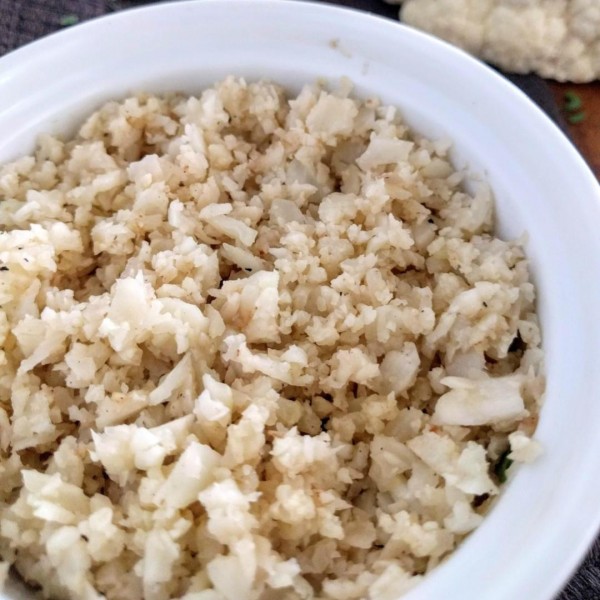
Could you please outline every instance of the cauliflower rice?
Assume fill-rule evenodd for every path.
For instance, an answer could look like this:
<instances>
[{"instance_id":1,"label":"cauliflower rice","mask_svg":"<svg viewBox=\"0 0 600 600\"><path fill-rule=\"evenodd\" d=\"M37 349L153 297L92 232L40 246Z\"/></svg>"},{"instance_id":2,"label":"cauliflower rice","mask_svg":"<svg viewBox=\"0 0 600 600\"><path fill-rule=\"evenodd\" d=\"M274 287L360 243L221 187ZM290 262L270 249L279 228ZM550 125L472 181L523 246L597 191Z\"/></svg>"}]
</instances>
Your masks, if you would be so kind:
<instances>
[{"instance_id":1,"label":"cauliflower rice","mask_svg":"<svg viewBox=\"0 0 600 600\"><path fill-rule=\"evenodd\" d=\"M493 237L493 198L485 185L468 195L448 158L449 143L425 140L409 130L395 108L351 98L349 84L332 93L314 84L290 100L276 84L229 78L197 97L144 95L106 104L86 121L72 142L42 135L35 153L0 169L0 580L10 566L47 597L108 600L397 599L449 554L479 524L498 491L508 460L531 461L540 449L532 439L544 386L534 291L521 245Z\"/></svg>"}]
</instances>

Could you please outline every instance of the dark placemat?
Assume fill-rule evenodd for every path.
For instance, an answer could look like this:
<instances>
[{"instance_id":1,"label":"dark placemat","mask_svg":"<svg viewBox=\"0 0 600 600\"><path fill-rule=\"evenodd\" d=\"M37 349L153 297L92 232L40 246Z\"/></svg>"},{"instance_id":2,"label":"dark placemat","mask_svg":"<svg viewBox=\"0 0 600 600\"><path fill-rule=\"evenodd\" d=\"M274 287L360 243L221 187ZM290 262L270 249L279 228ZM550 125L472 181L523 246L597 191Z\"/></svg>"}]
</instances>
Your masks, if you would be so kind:
<instances>
[{"instance_id":1,"label":"dark placemat","mask_svg":"<svg viewBox=\"0 0 600 600\"><path fill-rule=\"evenodd\" d=\"M147 1L125 0L0 0L0 55L43 36L58 30L74 22L79 22L116 11L152 3ZM556 600L600 600L600 540L595 545L569 584ZM565 131L564 122L548 85L540 78L533 76L511 76L507 77L526 93ZM331 4L338 4L367 11L391 18L397 18L398 8L384 3L380 0L323 0ZM526 599L505 599L509 600L528 600ZM447 600L455 600L449 596Z\"/></svg>"}]
</instances>

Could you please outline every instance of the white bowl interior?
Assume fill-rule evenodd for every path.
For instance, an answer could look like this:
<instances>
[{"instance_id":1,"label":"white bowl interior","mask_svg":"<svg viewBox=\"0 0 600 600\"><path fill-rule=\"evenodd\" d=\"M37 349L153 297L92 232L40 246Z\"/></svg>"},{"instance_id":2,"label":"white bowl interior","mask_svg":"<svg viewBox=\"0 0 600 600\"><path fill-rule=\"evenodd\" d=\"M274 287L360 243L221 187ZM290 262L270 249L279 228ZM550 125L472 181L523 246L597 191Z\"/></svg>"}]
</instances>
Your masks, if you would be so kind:
<instances>
[{"instance_id":1,"label":"white bowl interior","mask_svg":"<svg viewBox=\"0 0 600 600\"><path fill-rule=\"evenodd\" d=\"M594 363L600 356L600 325L594 316L600 305L600 238L595 228L600 219L600 190L592 174L559 130L521 93L489 69L446 44L383 19L317 4L264 0L172 2L127 12L81 25L31 45L0 60L0 163L30 151L37 134L48 131L67 135L101 102L137 91L196 91L229 74L276 80L293 91L321 76L335 84L342 75L351 78L361 96L376 95L400 108L410 125L423 134L454 139L456 162L486 176L495 191L500 234L506 238L528 233L527 249L538 288L548 379L546 402L537 434L547 452L535 465L520 468L485 522L454 555L405 598L412 600L459 597L463 600L549 599L559 590L592 539L600 519L599 503L600 437L596 435L600 406L594 395L600 387L600 371ZM11 585L3 598L31 597Z\"/></svg>"}]
</instances>

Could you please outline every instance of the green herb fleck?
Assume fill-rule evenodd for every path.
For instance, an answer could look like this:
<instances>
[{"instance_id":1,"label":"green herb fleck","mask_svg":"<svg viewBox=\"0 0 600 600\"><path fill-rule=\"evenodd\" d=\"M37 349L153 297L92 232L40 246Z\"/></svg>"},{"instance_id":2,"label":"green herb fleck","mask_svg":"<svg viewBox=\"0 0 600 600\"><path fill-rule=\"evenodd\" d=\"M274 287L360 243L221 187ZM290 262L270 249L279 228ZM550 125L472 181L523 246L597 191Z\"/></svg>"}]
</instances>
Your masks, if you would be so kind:
<instances>
[{"instance_id":1,"label":"green herb fleck","mask_svg":"<svg viewBox=\"0 0 600 600\"><path fill-rule=\"evenodd\" d=\"M567 119L569 123L575 125L581 123L586 120L586 116L585 112L580 112L572 114L571 114L567 116Z\"/></svg>"},{"instance_id":2,"label":"green herb fleck","mask_svg":"<svg viewBox=\"0 0 600 600\"><path fill-rule=\"evenodd\" d=\"M515 337L512 341L508 349L508 353L513 353L523 351L527 348L527 344L523 340L518 329Z\"/></svg>"},{"instance_id":3,"label":"green herb fleck","mask_svg":"<svg viewBox=\"0 0 600 600\"><path fill-rule=\"evenodd\" d=\"M582 107L583 103L581 98L576 92L572 91L567 91L564 96L565 103L564 105L565 111L572 113L579 111Z\"/></svg>"},{"instance_id":4,"label":"green herb fleck","mask_svg":"<svg viewBox=\"0 0 600 600\"><path fill-rule=\"evenodd\" d=\"M501 484L507 482L507 471L513 463L513 461L507 457L510 453L510 449L504 452L500 457L494 467L494 472L498 478Z\"/></svg>"},{"instance_id":5,"label":"green herb fleck","mask_svg":"<svg viewBox=\"0 0 600 600\"><path fill-rule=\"evenodd\" d=\"M490 497L488 493L483 494L475 496L472 502L472 506L475 508L478 508L484 504L489 498Z\"/></svg>"},{"instance_id":6,"label":"green herb fleck","mask_svg":"<svg viewBox=\"0 0 600 600\"><path fill-rule=\"evenodd\" d=\"M63 27L67 27L72 26L78 23L79 22L79 18L78 16L73 14L68 14L70 15L65 15L60 19L59 24Z\"/></svg>"}]
</instances>

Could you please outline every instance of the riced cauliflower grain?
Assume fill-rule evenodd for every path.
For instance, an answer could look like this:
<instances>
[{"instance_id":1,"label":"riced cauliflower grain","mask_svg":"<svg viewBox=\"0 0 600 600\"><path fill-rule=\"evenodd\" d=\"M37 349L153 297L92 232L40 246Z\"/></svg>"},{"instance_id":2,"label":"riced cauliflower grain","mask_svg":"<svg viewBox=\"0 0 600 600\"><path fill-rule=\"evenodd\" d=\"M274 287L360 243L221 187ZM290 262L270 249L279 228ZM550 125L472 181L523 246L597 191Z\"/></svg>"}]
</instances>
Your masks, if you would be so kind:
<instances>
[{"instance_id":1,"label":"riced cauliflower grain","mask_svg":"<svg viewBox=\"0 0 600 600\"><path fill-rule=\"evenodd\" d=\"M230 77L196 97L144 95L106 104L83 124L73 141L42 135L34 155L0 167L0 584L10 567L49 598L126 600L393 599L412 588L478 525L501 488L494 468L502 456L528 463L541 452L533 439L544 386L539 331L526 259L519 243L500 240L493 235L492 195L485 185L468 194L448 158L449 143L429 141L410 131L397 111L374 99L356 100L345 83L337 93L312 84L293 97L269 82L251 83Z\"/></svg>"},{"instance_id":2,"label":"riced cauliflower grain","mask_svg":"<svg viewBox=\"0 0 600 600\"><path fill-rule=\"evenodd\" d=\"M5 562L1 561L0 562L0 591L1 593L4 589L5 585L8 575L9 569L10 564Z\"/></svg>"}]
</instances>

